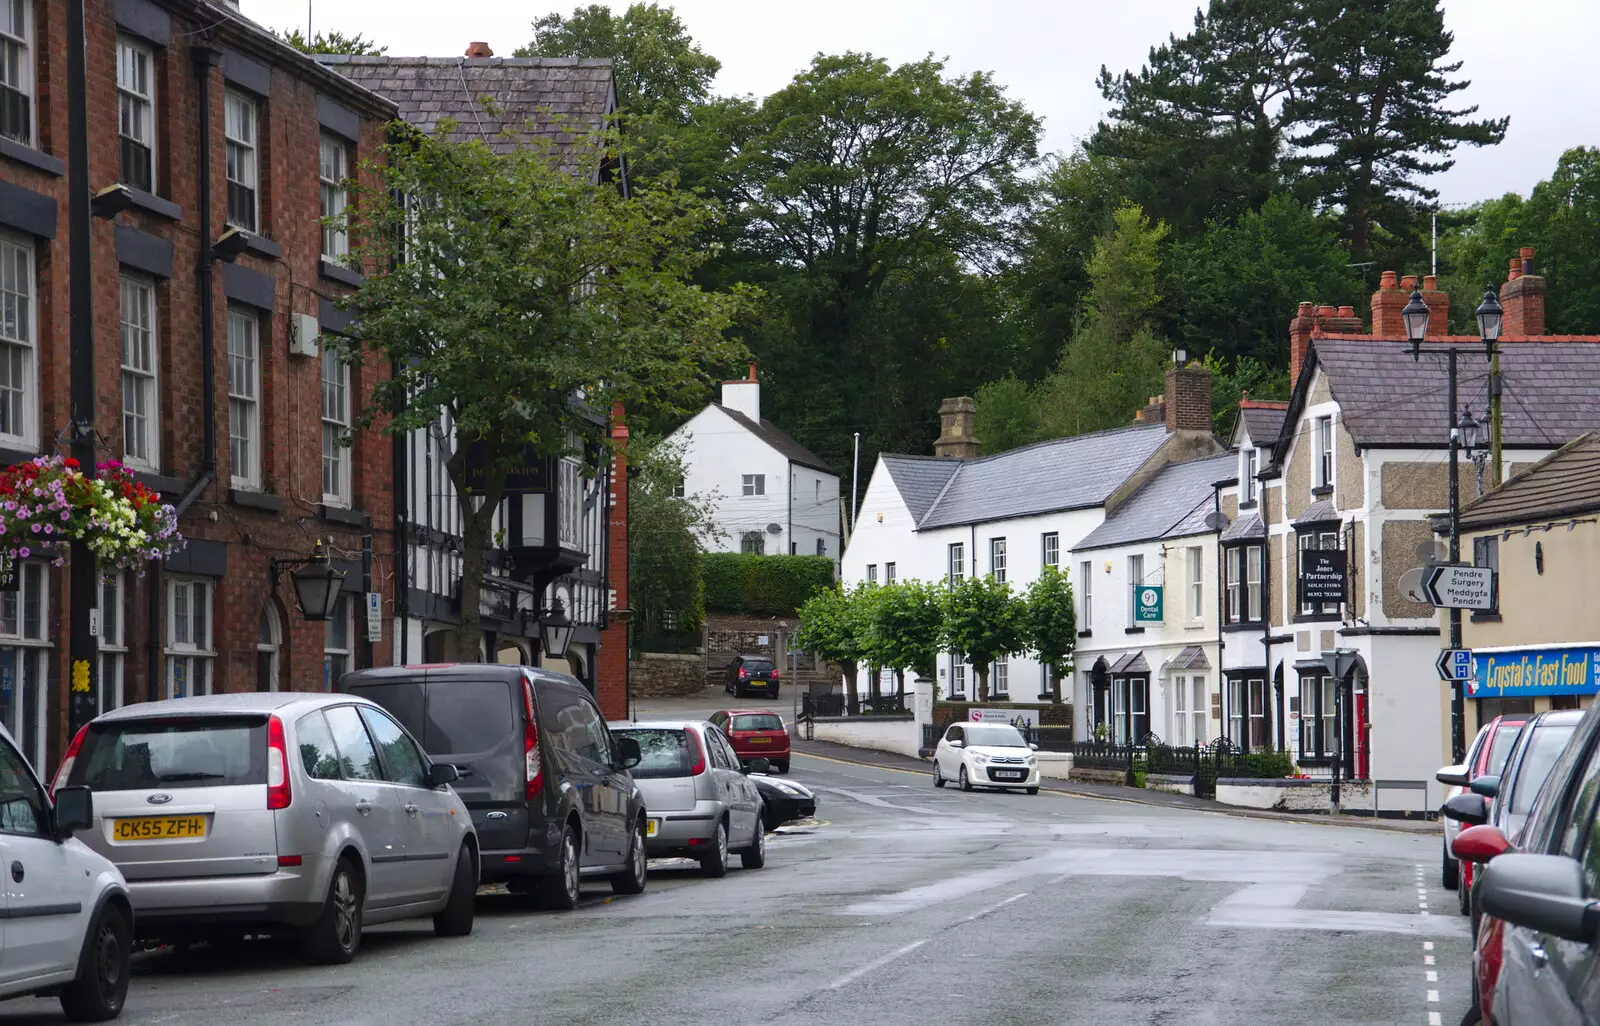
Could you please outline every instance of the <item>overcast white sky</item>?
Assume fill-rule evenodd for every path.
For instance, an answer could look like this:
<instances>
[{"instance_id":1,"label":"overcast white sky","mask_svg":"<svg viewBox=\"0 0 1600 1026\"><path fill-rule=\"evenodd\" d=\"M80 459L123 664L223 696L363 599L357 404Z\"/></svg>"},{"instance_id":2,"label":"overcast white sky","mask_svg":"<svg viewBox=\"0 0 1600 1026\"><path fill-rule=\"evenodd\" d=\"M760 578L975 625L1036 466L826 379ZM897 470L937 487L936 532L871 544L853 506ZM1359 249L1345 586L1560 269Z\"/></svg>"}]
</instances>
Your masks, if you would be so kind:
<instances>
[{"instance_id":1,"label":"overcast white sky","mask_svg":"<svg viewBox=\"0 0 1600 1026\"><path fill-rule=\"evenodd\" d=\"M673 6L701 47L724 62L716 87L719 92L764 95L782 86L818 52L868 51L898 63L933 52L958 71L989 70L1046 123L1046 149L1064 151L1093 128L1105 105L1093 81L1102 63L1116 71L1142 64L1149 48L1173 32L1186 33L1199 0L1138 0L1113 4L1077 0L679 0ZM1512 117L1506 140L1499 147L1459 150L1457 167L1433 180L1443 202L1471 202L1512 191L1525 192L1551 172L1561 152L1575 145L1600 145L1600 104L1596 103L1594 40L1600 37L1600 4L1593 0L1447 0L1446 19L1456 38L1453 56L1466 61L1461 73L1473 84L1457 97L1463 105L1478 104L1483 115ZM523 4L484 0L312 0L314 29L359 32L389 47L390 55L455 56L474 40L488 41L497 53L506 55L531 38L531 20L550 10L571 11L579 0ZM241 0L244 14L273 28L306 27L308 0Z\"/></svg>"}]
</instances>

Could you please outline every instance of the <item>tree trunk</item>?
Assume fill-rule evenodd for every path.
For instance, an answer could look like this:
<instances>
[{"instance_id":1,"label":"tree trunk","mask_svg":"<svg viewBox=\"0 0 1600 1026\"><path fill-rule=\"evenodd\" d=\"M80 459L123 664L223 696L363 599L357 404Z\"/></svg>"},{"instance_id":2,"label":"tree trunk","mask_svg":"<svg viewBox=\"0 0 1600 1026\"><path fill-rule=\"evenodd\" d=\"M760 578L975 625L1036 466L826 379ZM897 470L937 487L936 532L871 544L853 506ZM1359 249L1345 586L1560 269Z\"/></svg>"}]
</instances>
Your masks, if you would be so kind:
<instances>
[{"instance_id":1,"label":"tree trunk","mask_svg":"<svg viewBox=\"0 0 1600 1026\"><path fill-rule=\"evenodd\" d=\"M896 680L896 696L902 710L904 706L905 688L905 673L904 669L897 669L894 671Z\"/></svg>"},{"instance_id":2,"label":"tree trunk","mask_svg":"<svg viewBox=\"0 0 1600 1026\"><path fill-rule=\"evenodd\" d=\"M845 673L845 683L846 709L852 714L858 709L859 695L858 677L859 671L859 664L852 660L841 660L840 664Z\"/></svg>"},{"instance_id":3,"label":"tree trunk","mask_svg":"<svg viewBox=\"0 0 1600 1026\"><path fill-rule=\"evenodd\" d=\"M989 699L989 665L980 666L974 665L977 687L977 700L986 703Z\"/></svg>"},{"instance_id":4,"label":"tree trunk","mask_svg":"<svg viewBox=\"0 0 1600 1026\"><path fill-rule=\"evenodd\" d=\"M491 459L486 489L476 495L469 490L466 479L465 443L457 439L455 450L447 462L446 469L455 487L463 527L461 577L459 595L461 623L450 635L446 654L454 660L468 662L486 661L491 657L484 652L481 601L487 549L492 541L493 519L503 497L505 470L497 468Z\"/></svg>"},{"instance_id":5,"label":"tree trunk","mask_svg":"<svg viewBox=\"0 0 1600 1026\"><path fill-rule=\"evenodd\" d=\"M1061 674L1058 667L1052 665L1051 670L1051 700L1053 704L1061 704Z\"/></svg>"}]
</instances>

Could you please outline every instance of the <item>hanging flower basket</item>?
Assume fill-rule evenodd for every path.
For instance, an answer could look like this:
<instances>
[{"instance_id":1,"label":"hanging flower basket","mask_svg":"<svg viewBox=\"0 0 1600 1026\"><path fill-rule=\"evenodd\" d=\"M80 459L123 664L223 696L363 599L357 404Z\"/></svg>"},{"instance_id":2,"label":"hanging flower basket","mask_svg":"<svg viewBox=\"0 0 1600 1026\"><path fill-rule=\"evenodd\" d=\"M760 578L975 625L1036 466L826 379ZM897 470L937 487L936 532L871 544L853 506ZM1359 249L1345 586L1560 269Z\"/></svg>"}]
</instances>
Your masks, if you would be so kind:
<instances>
[{"instance_id":1,"label":"hanging flower basket","mask_svg":"<svg viewBox=\"0 0 1600 1026\"><path fill-rule=\"evenodd\" d=\"M96 479L85 475L75 459L50 456L0 469L0 579L9 579L16 562L30 557L37 548L84 540L102 570L112 568L142 572L147 561L168 558L182 549L185 543L177 530L177 515L172 506L161 503L159 495L137 482L128 468L115 461L100 463Z\"/></svg>"}]
</instances>

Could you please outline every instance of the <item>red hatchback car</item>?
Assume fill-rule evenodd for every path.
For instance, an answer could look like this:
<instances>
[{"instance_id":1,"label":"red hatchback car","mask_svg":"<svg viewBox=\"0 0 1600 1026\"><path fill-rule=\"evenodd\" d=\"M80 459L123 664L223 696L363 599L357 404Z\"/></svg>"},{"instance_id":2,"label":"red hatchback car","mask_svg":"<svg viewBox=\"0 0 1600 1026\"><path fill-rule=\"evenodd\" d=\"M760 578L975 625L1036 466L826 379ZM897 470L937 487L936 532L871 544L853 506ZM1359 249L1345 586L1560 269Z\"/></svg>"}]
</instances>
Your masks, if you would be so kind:
<instances>
[{"instance_id":1,"label":"red hatchback car","mask_svg":"<svg viewBox=\"0 0 1600 1026\"><path fill-rule=\"evenodd\" d=\"M709 718L731 741L736 754L745 763L758 758L766 758L777 773L788 773L791 753L789 736L785 723L777 713L760 709L731 709L716 712Z\"/></svg>"},{"instance_id":2,"label":"red hatchback car","mask_svg":"<svg viewBox=\"0 0 1600 1026\"><path fill-rule=\"evenodd\" d=\"M1498 776L1504 772L1508 758L1524 726L1532 718L1532 714L1509 714L1495 718L1488 726L1488 732L1477 752L1475 762L1468 767L1465 783L1486 775ZM1467 861L1460 863L1458 886L1459 909L1462 915L1470 914L1469 893L1475 871L1474 863Z\"/></svg>"}]
</instances>

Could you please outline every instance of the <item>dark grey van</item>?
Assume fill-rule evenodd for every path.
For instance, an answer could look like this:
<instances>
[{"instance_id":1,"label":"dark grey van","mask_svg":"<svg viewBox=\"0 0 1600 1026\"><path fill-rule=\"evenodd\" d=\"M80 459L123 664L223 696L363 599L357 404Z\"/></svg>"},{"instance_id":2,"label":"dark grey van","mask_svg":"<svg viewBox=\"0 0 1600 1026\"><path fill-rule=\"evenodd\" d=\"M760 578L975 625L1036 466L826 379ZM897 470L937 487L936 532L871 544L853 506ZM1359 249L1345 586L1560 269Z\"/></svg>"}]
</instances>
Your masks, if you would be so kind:
<instances>
[{"instance_id":1,"label":"dark grey van","mask_svg":"<svg viewBox=\"0 0 1600 1026\"><path fill-rule=\"evenodd\" d=\"M514 892L532 891L547 908L570 909L578 902L580 876L607 876L617 894L640 893L646 881L645 811L641 794L627 771L641 759L637 741L612 736L593 698L582 684L566 675L528 667L488 664L448 664L368 669L344 675L338 690L372 700L392 713L420 741L433 762L456 764L462 776L452 785L469 809L481 847L481 881L506 883Z\"/></svg>"}]
</instances>

